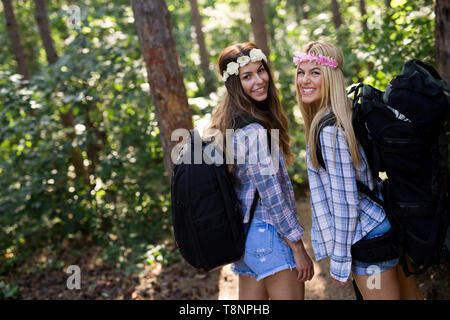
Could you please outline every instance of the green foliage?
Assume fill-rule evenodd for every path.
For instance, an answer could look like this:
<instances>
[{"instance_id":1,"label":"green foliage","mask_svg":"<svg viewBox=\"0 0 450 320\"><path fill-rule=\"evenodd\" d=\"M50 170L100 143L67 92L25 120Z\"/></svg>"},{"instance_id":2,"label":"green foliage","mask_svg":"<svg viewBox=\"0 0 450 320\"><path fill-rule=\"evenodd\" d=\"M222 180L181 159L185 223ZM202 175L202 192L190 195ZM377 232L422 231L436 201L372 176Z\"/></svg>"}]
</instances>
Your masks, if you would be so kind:
<instances>
[{"instance_id":1,"label":"green foliage","mask_svg":"<svg viewBox=\"0 0 450 320\"><path fill-rule=\"evenodd\" d=\"M0 14L0 153L0 275L21 263L39 248L50 244L57 246L64 238L91 237L106 248L101 258L123 267L130 273L136 272L136 264L171 263L179 259L178 253L172 250L170 189L164 167L158 128L129 0L87 1L80 5L83 24L78 32L67 27L67 0L47 1L51 31L60 59L53 65L48 67L37 26L34 21L34 0L19 0L14 2L23 42L33 75L30 83L22 82L16 71L16 66L5 27L3 11ZM269 0L266 7L271 61L283 104L290 120L295 164L288 172L295 183L307 182L305 159L306 144L303 123L297 105L295 87L295 68L291 57L310 40L326 40L339 44L345 55L345 76L348 85L362 80L383 90L407 58L417 58L434 63L434 15L431 1L392 1L394 8L386 9L382 1L366 0L368 29L364 31L357 1L340 1L343 24L339 30L335 30L329 1L310 1L302 8L299 1L287 0L275 1ZM191 20L189 1L166 0L170 14L188 96L197 126L204 126L225 91L218 75L215 79L218 91L205 95L205 81L200 70L200 57ZM236 42L253 41L248 2L235 0L198 0L212 70L222 49ZM0 297L16 297L15 287L0 281ZM85 177L78 175L74 158L80 155L85 168ZM73 115L72 124L63 123L64 115Z\"/></svg>"},{"instance_id":2,"label":"green foliage","mask_svg":"<svg viewBox=\"0 0 450 320\"><path fill-rule=\"evenodd\" d=\"M133 23L131 8L100 5L91 8L80 34L72 34L64 53L57 62L35 74L29 84L22 83L18 76L6 71L2 73L0 95L1 130L0 135L0 226L0 255L9 257L0 261L0 271L5 270L26 257L23 251L32 251L49 243L60 241L75 234L92 235L96 241L108 248L108 258L115 260L129 251L143 256L142 246L163 239L168 234L170 223L170 204L168 179L164 172L159 134L146 80L146 76ZM72 155L77 152L81 154L86 170L87 180L76 176ZM73 113L73 125L63 125L62 114Z\"/></svg>"},{"instance_id":3,"label":"green foliage","mask_svg":"<svg viewBox=\"0 0 450 320\"><path fill-rule=\"evenodd\" d=\"M362 40L366 42L360 42L360 50L356 51L356 56L367 63L370 67L369 70L361 70L360 75L364 77L367 83L378 87L383 90L386 88L389 82L395 75L399 73L405 61L414 58L429 62L435 66L434 27L434 15L432 6L427 5L428 1L404 1L386 11L383 16L376 19L377 15L376 10L373 15L369 15L368 22L371 29L363 33Z\"/></svg>"},{"instance_id":4,"label":"green foliage","mask_svg":"<svg viewBox=\"0 0 450 320\"><path fill-rule=\"evenodd\" d=\"M17 299L20 295L19 289L16 283L11 284L4 281L2 277L0 277L0 300L8 300Z\"/></svg>"}]
</instances>

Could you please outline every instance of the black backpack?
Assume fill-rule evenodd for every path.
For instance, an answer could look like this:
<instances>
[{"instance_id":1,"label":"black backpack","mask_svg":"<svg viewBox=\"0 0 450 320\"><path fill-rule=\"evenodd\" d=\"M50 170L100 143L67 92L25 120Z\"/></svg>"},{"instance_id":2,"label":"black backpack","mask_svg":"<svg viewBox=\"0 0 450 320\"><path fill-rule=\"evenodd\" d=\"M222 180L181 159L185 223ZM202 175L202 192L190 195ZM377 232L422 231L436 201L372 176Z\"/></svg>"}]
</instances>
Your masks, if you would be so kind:
<instances>
[{"instance_id":1,"label":"black backpack","mask_svg":"<svg viewBox=\"0 0 450 320\"><path fill-rule=\"evenodd\" d=\"M212 158L207 165L202 156L201 163L194 165L194 151L195 145L203 150L213 142L203 142L196 130L190 130L190 142L183 147L180 156L190 156L191 163L181 163L174 165L173 174L171 182L172 218L175 239L180 252L184 259L194 267L208 271L240 259L244 253L246 237L248 230L244 230L243 218L238 199L233 186L233 176L229 171L225 162L219 165L214 163ZM260 121L249 118L237 118L235 128L241 128L250 123ZM257 189L251 207L249 224L251 223L259 197Z\"/></svg>"},{"instance_id":2,"label":"black backpack","mask_svg":"<svg viewBox=\"0 0 450 320\"><path fill-rule=\"evenodd\" d=\"M448 161L448 139L450 89L431 65L413 58L405 63L400 74L391 81L385 92L381 91L369 85L360 84L352 88L350 93L354 92L352 122L356 136L366 155L373 175L381 189L384 201L377 198L377 190L372 190L358 182L358 189L383 206L393 227L388 233L380 237L359 241L352 246L352 255L355 259L366 262L375 262L389 260L398 255L406 275L423 273L428 267L442 262L443 245L449 225L449 203L448 184L449 180ZM405 252L411 259L413 270L409 270L404 259ZM385 172L388 178L380 181L379 172ZM322 127L334 120L324 119L321 123ZM322 155L318 153L319 162L323 163Z\"/></svg>"}]
</instances>

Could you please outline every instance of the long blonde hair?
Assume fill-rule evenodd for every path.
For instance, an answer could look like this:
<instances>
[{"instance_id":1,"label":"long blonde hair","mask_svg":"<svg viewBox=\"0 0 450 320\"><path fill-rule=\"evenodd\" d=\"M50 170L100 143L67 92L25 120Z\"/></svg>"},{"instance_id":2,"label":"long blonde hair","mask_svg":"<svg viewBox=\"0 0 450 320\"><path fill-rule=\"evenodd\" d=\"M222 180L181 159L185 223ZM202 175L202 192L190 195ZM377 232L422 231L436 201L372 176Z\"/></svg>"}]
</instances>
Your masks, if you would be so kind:
<instances>
[{"instance_id":1,"label":"long blonde hair","mask_svg":"<svg viewBox=\"0 0 450 320\"><path fill-rule=\"evenodd\" d=\"M222 133L222 137L226 137L226 129L230 129L234 128L235 122L235 116L241 115L256 118L265 124L266 129L279 129L279 139L280 149L288 166L293 165L294 157L290 147L289 121L279 99L279 92L275 85L270 67L263 59L261 61L269 76L269 82L267 98L265 102L267 106L267 111L260 111L250 97L245 94L238 76L230 76L225 83L227 91L223 100L212 113L210 128L218 129ZM218 71L221 76L226 69L229 62L236 61L239 56L248 55L253 48L259 48L251 42L245 42L232 45L224 49L219 56L218 61ZM224 141L224 148L226 148L226 141Z\"/></svg>"},{"instance_id":2,"label":"long blonde hair","mask_svg":"<svg viewBox=\"0 0 450 320\"><path fill-rule=\"evenodd\" d=\"M355 168L360 166L361 162L357 140L353 129L352 120L351 100L347 97L343 72L343 68L344 60L342 51L336 46L328 42L316 41L312 41L305 46L303 52L314 55L321 55L333 58L338 62L338 66L335 70L327 66L317 65L320 67L322 76L322 96L321 100L308 104L303 102L301 98L301 94L297 85L297 74L295 80L298 102L305 126L306 140L309 146L309 155L311 162L312 168L319 168L319 163L316 154L316 145L320 143L318 125L323 116L329 111L333 112L336 118L335 131L335 140L338 128L343 130L345 140L352 158L352 162Z\"/></svg>"}]
</instances>

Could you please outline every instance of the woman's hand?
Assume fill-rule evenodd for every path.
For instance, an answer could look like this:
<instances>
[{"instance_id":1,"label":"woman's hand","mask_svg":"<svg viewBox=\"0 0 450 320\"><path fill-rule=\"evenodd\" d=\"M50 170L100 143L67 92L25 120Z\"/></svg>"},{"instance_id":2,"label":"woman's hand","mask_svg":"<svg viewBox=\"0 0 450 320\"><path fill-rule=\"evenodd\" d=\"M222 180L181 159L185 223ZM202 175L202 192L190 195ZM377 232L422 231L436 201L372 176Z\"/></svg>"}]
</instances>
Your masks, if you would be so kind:
<instances>
[{"instance_id":1,"label":"woman's hand","mask_svg":"<svg viewBox=\"0 0 450 320\"><path fill-rule=\"evenodd\" d=\"M307 253L305 247L304 249L302 239L295 243L286 238L285 239L292 250L293 251L294 259L296 263L296 268L298 272L297 281L301 281L303 282L308 281L312 279L314 275L314 265L312 261Z\"/></svg>"}]
</instances>

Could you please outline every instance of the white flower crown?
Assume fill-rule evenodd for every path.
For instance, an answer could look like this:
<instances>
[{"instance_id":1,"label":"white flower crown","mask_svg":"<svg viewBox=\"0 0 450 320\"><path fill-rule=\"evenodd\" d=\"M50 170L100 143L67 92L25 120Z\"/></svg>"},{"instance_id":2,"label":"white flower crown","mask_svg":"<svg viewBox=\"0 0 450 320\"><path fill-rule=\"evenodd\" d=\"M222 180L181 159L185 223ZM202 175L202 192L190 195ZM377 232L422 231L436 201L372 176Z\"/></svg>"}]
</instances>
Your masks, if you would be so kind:
<instances>
[{"instance_id":1,"label":"white flower crown","mask_svg":"<svg viewBox=\"0 0 450 320\"><path fill-rule=\"evenodd\" d=\"M239 73L239 67L243 67L249 63L250 62L254 62L263 60L267 63L267 58L265 54L263 53L261 49L258 49L254 48L249 52L249 56L245 55L237 58L236 62L233 61L228 63L226 70L223 72L222 79L225 83L226 81L230 75L238 75Z\"/></svg>"}]
</instances>

